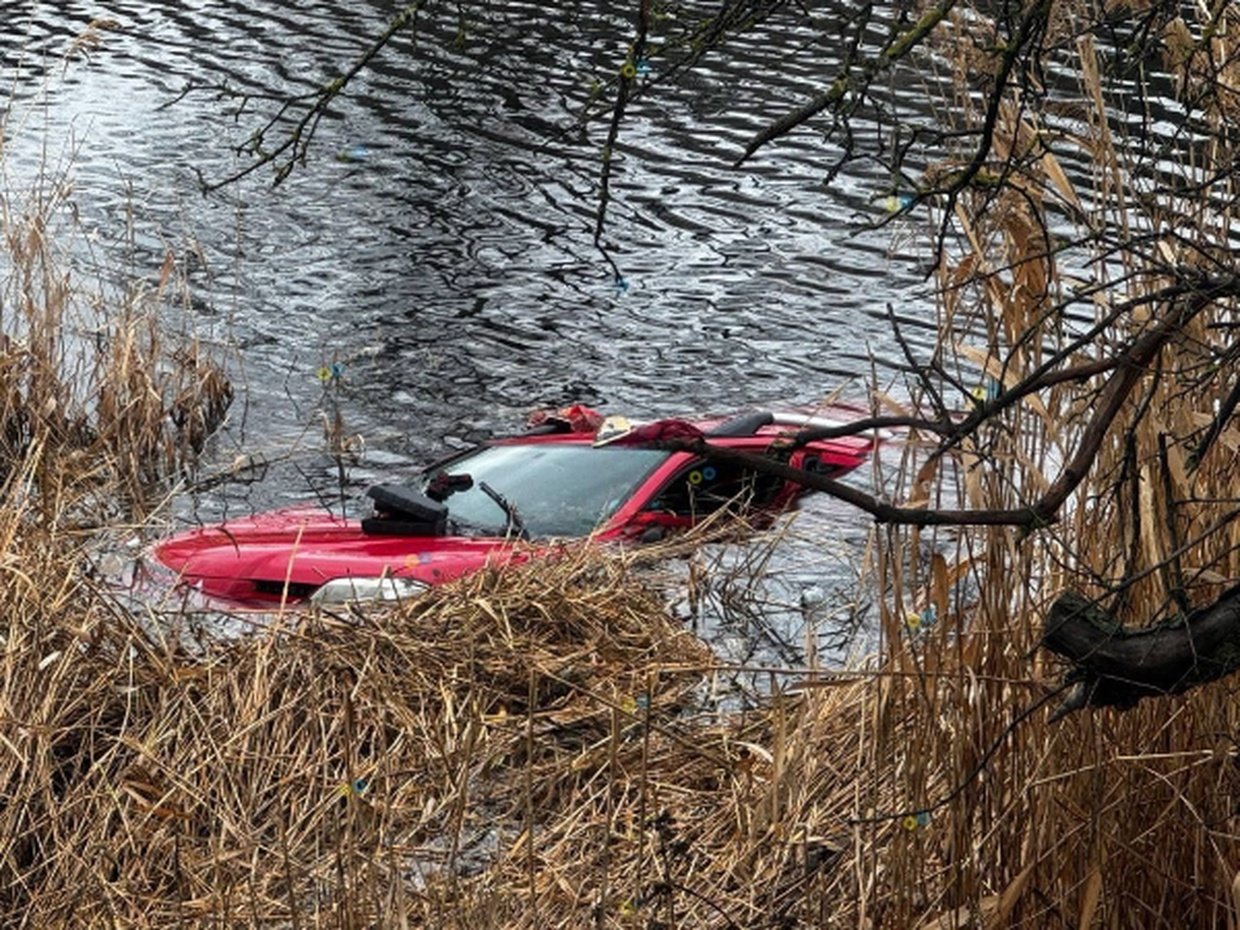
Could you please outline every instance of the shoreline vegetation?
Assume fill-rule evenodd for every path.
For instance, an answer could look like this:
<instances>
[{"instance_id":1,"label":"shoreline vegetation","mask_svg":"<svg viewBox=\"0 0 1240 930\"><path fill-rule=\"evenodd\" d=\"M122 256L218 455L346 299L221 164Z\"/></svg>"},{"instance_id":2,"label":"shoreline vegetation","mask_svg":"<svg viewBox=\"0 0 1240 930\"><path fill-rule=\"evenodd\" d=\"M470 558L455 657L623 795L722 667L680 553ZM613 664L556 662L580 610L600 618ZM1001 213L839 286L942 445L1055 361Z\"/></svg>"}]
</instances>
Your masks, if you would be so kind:
<instances>
[{"instance_id":1,"label":"shoreline vegetation","mask_svg":"<svg viewBox=\"0 0 1240 930\"><path fill-rule=\"evenodd\" d=\"M1232 297L1205 301L1132 379L1069 505L1050 526L875 527L868 558L882 651L869 667L788 679L761 708L734 714L703 712L698 698L715 660L636 573L635 556L598 551L456 582L389 611L288 614L244 636L213 636L188 612L123 607L92 570L98 533L141 522L226 416L231 390L224 372L191 340L173 346L158 322L177 285L173 259L128 293L94 300L65 266L66 192L21 203L0 196L0 927L82 927L855 928L1233 928L1240 919L1240 711L1230 679L1123 709L1091 707L1053 719L1065 672L1040 648L1043 616L1065 587L1081 588L1126 626L1152 621L1177 603L1210 604L1240 573L1240 524L1234 518L1238 434L1223 410L1234 370ZM946 453L916 431L903 438L896 463L875 463L874 486L909 508L951 499L978 510L1013 511L1045 488L1088 428L1116 346L1130 345L1166 307L1149 299L1164 275L1204 261L1214 234L1224 258L1231 209L1184 196L1176 236L1152 237L1148 258L1125 252L1123 274L1090 290L1098 343L1081 344L1047 305L1065 287L1041 212L1048 201L1080 202L1052 154L1035 148L1038 114L1005 106L991 114L995 138L1028 145L1018 186L956 191L962 234L943 255L939 374L953 388L979 376L977 427ZM1124 157L1102 124L1075 144L1122 189ZM1047 347L1076 369L1027 393L1003 394L1046 361ZM1192 439L1214 423L1219 434L1190 462ZM1162 228L1137 215L1127 228Z\"/></svg>"},{"instance_id":2,"label":"shoreline vegetation","mask_svg":"<svg viewBox=\"0 0 1240 930\"><path fill-rule=\"evenodd\" d=\"M1057 570L1047 557L1068 543L1023 547L1012 529L988 528L954 534L886 527L871 547L885 651L870 669L794 677L761 708L734 714L703 712L699 698L715 663L707 647L672 618L626 555L588 550L565 560L464 580L390 611L285 615L243 637L210 636L188 612L125 609L92 573L92 534L129 514L191 460L228 406L226 377L194 350L168 350L158 334L157 311L174 269L123 304L86 359L65 368L74 283L47 251L49 223L7 211L5 237L12 277L5 292L4 382L0 613L4 618L0 724L0 922L11 927L550 927L1091 927L1106 912L1113 926L1226 926L1231 918L1236 836L1236 711L1226 686L1051 722L1043 704L1060 679L1038 650L1040 616ZM1066 527L1078 547L1097 545L1114 527L1082 511ZM895 485L928 475L911 440ZM1057 420L1027 408L1023 443ZM1226 486L1229 471L1198 469L1199 487ZM1011 484L961 488L1002 502Z\"/></svg>"}]
</instances>

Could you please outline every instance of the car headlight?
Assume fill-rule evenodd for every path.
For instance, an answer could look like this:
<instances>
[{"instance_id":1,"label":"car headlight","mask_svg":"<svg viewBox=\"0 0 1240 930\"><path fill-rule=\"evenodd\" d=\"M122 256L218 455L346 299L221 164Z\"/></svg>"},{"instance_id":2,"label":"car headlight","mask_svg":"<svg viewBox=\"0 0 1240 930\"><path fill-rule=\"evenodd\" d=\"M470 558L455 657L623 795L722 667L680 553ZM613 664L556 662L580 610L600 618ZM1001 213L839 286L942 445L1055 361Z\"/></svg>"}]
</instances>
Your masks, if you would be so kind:
<instances>
[{"instance_id":1,"label":"car headlight","mask_svg":"<svg viewBox=\"0 0 1240 930\"><path fill-rule=\"evenodd\" d=\"M429 588L425 583L406 578L385 576L381 577L344 577L331 580L319 587L309 598L311 605L333 605L364 601L394 602L413 597Z\"/></svg>"}]
</instances>

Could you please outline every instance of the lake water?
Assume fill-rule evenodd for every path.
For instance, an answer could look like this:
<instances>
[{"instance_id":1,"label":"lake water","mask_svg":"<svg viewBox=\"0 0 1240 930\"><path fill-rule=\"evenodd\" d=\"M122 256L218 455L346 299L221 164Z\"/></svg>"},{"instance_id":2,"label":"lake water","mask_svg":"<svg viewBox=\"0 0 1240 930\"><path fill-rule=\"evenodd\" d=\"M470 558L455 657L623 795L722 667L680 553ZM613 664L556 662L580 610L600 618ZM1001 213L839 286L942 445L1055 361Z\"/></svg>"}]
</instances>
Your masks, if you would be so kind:
<instances>
[{"instance_id":1,"label":"lake water","mask_svg":"<svg viewBox=\"0 0 1240 930\"><path fill-rule=\"evenodd\" d=\"M347 476L352 489L496 430L512 429L533 409L579 401L638 417L784 401L810 402L838 389L860 400L871 375L893 382L899 354L886 317L893 306L915 349L930 350L933 309L914 243L925 216L882 226L891 180L869 162L854 164L827 186L828 151L813 126L799 131L737 169L731 164L757 130L818 87L835 64L791 6L675 84L656 79L667 60L657 54L621 129L604 240L622 281L593 240L606 121L578 124L580 113L621 68L634 29L625 5L502 2L437 9L393 42L321 122L305 164L275 189L264 170L204 197L199 180L218 181L248 163L233 152L286 95L311 92L361 54L401 5L360 0L302 3L115 0L100 24L96 5L73 2L5 3L0 23L0 87L5 88L6 190L19 197L43 174L71 179L83 236L82 272L105 281L157 276L169 249L189 278L192 296L183 324L216 348L244 395L214 453L222 462L246 452L274 463L262 482L184 503L180 515L217 516L332 492L339 471L323 450L322 421L339 413L348 432L364 435L366 456ZM846 508L819 501L798 521L809 542L776 560L794 568L787 601L846 589L869 523ZM671 38L692 18L693 4L654 24L653 39ZM886 92L914 113L925 92L893 86ZM341 376L324 387L319 372L334 365ZM784 627L775 638L797 643L803 633Z\"/></svg>"}]
</instances>

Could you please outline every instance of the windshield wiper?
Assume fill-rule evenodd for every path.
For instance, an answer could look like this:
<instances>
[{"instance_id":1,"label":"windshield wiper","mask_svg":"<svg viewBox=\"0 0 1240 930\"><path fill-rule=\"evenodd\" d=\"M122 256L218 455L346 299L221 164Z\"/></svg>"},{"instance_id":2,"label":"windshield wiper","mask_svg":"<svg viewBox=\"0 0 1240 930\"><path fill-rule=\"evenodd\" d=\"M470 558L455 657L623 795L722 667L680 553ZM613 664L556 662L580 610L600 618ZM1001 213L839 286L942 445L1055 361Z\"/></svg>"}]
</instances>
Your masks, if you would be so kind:
<instances>
[{"instance_id":1,"label":"windshield wiper","mask_svg":"<svg viewBox=\"0 0 1240 930\"><path fill-rule=\"evenodd\" d=\"M477 486L500 507L504 510L507 517L507 522L505 528L506 535L515 533L518 539L529 540L530 536L516 507L507 498L484 481L480 481Z\"/></svg>"}]
</instances>

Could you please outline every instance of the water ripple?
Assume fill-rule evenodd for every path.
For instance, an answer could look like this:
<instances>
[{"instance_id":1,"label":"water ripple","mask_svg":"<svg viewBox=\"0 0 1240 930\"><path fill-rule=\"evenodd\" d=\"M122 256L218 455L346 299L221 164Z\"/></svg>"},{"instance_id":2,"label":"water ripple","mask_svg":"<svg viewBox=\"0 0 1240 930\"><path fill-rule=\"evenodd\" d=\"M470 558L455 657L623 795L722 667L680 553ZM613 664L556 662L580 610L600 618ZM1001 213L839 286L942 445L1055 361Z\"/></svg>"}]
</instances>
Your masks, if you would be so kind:
<instances>
[{"instance_id":1,"label":"water ripple","mask_svg":"<svg viewBox=\"0 0 1240 930\"><path fill-rule=\"evenodd\" d=\"M217 179L241 166L232 152L272 109L259 95L315 90L365 48L389 8L372 0L306 3L118 0L108 14L122 26L58 77L48 65L85 29L92 12L79 5L39 3L30 19L0 25L0 68L33 102L45 81L39 133L55 145L63 133L79 139L72 167L85 221L121 249L127 210L158 232L139 243L139 258L158 268L166 242L192 240L208 261L200 323L241 344L250 401L249 426L264 436L299 435L322 395L313 373L324 358L346 359L350 376L337 399L357 427L414 446L519 416L531 406L581 399L644 413L739 405L760 399L808 399L868 372L871 357L902 364L882 308L918 306L924 283L898 244L917 230L876 227L885 177L861 167L827 190L819 134L812 126L772 145L740 170L731 165L750 138L786 106L813 93L836 64L788 12L759 27L755 41L714 57L679 84L652 84L634 101L616 147L605 243L625 282L621 287L593 238L605 125L575 123L598 87L605 94L626 53L627 14L597 0L564 8L506 0L444 18L422 17L322 121L308 163L272 192L263 173L209 199L196 194L197 171ZM29 177L45 139L13 139L8 170ZM909 340L929 347L928 312L905 312ZM891 89L903 106L916 101L915 89Z\"/></svg>"}]
</instances>

